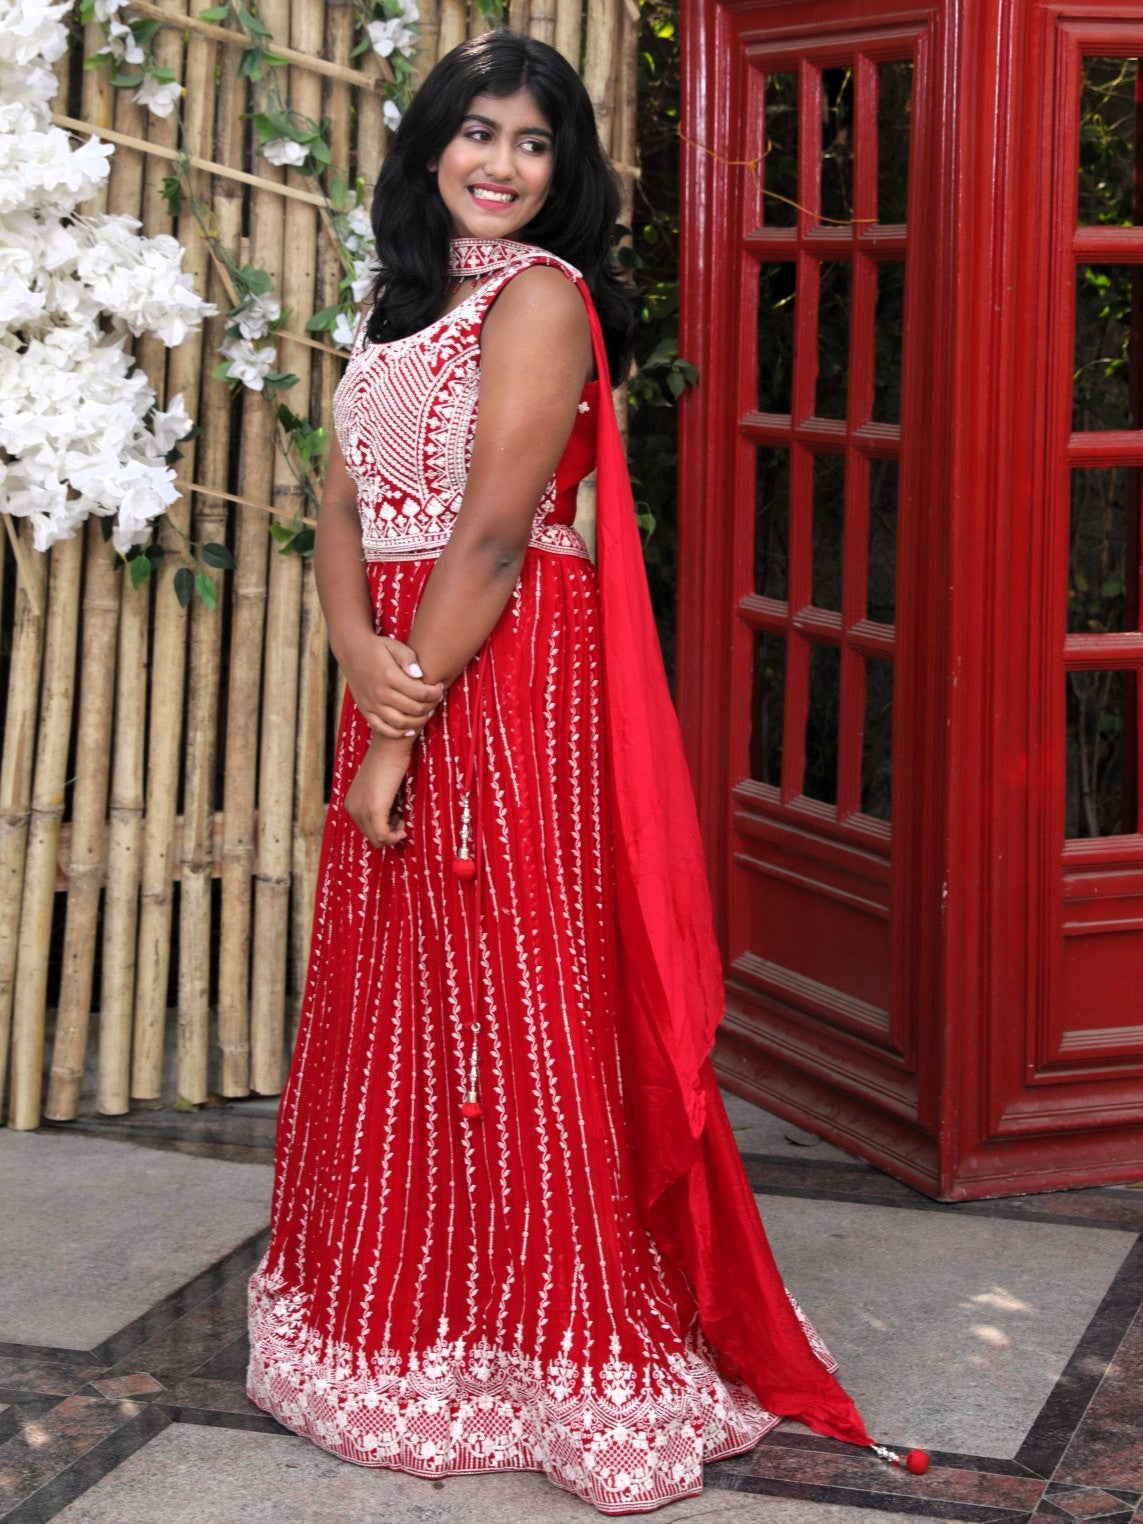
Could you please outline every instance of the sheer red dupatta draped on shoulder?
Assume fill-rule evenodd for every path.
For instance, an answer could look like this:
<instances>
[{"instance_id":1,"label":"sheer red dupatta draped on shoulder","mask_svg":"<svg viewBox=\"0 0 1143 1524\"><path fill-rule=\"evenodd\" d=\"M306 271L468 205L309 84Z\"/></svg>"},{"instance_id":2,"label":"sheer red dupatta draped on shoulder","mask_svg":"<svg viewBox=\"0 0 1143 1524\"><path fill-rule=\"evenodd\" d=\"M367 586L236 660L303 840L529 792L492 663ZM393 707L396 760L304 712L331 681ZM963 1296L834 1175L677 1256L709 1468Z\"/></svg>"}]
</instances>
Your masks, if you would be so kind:
<instances>
[{"instance_id":1,"label":"sheer red dupatta draped on shoulder","mask_svg":"<svg viewBox=\"0 0 1143 1524\"><path fill-rule=\"evenodd\" d=\"M687 765L666 679L650 603L625 456L607 380L609 366L598 317L582 281L600 387L597 459L597 539L602 628L604 777L612 826L620 941L619 1017L624 1093L634 1152L638 1198L643 1221L659 1247L682 1267L692 1287L703 1331L718 1351L724 1374L744 1380L768 1410L857 1445L871 1443L855 1406L811 1346L774 1262L731 1132L708 1056L724 1009L721 957L714 937L705 862Z\"/></svg>"}]
</instances>

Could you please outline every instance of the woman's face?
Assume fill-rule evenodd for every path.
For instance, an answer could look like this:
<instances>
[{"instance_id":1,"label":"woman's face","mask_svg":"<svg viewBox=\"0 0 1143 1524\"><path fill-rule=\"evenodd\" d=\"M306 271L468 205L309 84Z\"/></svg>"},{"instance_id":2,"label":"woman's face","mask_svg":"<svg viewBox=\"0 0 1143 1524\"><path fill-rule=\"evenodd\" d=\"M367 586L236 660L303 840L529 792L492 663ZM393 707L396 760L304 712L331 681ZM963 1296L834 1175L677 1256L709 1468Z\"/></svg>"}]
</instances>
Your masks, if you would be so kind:
<instances>
[{"instance_id":1,"label":"woman's face","mask_svg":"<svg viewBox=\"0 0 1143 1524\"><path fill-rule=\"evenodd\" d=\"M440 195L451 216L454 237L508 238L532 221L543 205L551 184L553 164L553 136L551 126L526 88L508 97L476 96L470 101L463 121L435 164L427 166L436 172Z\"/></svg>"}]
</instances>

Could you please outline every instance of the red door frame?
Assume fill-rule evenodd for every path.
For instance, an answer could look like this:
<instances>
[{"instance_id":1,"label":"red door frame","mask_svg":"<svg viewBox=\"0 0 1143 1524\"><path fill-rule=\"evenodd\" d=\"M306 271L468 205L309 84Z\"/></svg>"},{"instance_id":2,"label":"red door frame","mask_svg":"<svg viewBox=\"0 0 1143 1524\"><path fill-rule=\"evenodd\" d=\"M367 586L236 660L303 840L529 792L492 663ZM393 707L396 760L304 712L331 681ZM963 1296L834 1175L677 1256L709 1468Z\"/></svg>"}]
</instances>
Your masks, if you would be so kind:
<instances>
[{"instance_id":1,"label":"red door frame","mask_svg":"<svg viewBox=\"0 0 1143 1524\"><path fill-rule=\"evenodd\" d=\"M733 792L747 772L751 644L735 608L752 586L751 524L733 505L743 488L742 355L729 356L754 275L740 254L750 171L743 167L747 49L899 28L919 33L909 233L899 530L888 1030L878 1042L728 979L728 1013L715 1059L728 1084L946 1200L1143 1175L1143 1032L1130 1011L1068 1040L1064 933L1086 918L1111 914L1118 952L1134 970L1143 946L1143 838L1063 845L1062 662L1059 487L1070 459L1140 462L1142 437L1068 442L1066 290L1074 282L1075 232L1060 202L1060 144L1075 127L1066 69L1076 50L1143 53L1143 21L1126 0L1058 3L888 4L883 0L687 0L684 11L682 351L699 365L701 383L683 404L680 486L678 698L707 846L723 952L735 957L736 857L753 822ZM1143 230L1132 230L1115 257L1143 263Z\"/></svg>"}]
</instances>

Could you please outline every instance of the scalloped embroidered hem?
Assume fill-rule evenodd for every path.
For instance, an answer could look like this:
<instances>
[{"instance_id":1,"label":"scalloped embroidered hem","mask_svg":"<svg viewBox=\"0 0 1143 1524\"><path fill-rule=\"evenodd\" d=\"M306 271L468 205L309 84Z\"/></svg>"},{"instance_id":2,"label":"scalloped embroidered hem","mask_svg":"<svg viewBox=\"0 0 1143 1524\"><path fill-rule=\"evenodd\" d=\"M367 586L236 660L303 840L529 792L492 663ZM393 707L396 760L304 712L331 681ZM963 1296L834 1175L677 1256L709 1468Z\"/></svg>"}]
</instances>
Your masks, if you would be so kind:
<instances>
[{"instance_id":1,"label":"scalloped embroidered hem","mask_svg":"<svg viewBox=\"0 0 1143 1524\"><path fill-rule=\"evenodd\" d=\"M319 1354L319 1338L299 1318L301 1299L261 1290L251 1282L251 1354L247 1389L250 1400L289 1429L348 1462L432 1478L500 1471L537 1471L606 1515L648 1511L702 1492L702 1465L752 1449L781 1420L761 1407L749 1389L723 1379L694 1340L660 1371L657 1390L645 1379L636 1390L631 1367L613 1356L595 1376L565 1353L546 1365L522 1353L440 1338L432 1348L404 1358L385 1350L367 1362L336 1345Z\"/></svg>"}]
</instances>

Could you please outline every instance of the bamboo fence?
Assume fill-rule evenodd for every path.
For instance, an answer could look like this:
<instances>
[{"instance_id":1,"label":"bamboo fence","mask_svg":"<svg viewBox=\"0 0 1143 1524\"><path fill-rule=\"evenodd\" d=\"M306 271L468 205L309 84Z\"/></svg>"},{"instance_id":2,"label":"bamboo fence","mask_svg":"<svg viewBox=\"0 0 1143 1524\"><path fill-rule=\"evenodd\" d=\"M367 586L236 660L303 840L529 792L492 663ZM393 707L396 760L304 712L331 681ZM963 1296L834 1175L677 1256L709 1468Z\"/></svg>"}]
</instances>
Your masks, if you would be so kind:
<instances>
[{"instance_id":1,"label":"bamboo fence","mask_svg":"<svg viewBox=\"0 0 1143 1524\"><path fill-rule=\"evenodd\" d=\"M276 443L272 415L262 396L210 379L231 299L226 278L189 210L173 220L159 189L180 151L174 118L159 121L109 83L108 69L78 69L74 54L99 52L103 34L93 25L60 63L56 121L82 135L97 134L117 144L100 210L126 212L183 243L185 267L220 310L201 335L168 352L155 340L138 341L135 353L162 400L182 391L198 429L177 468L187 490L171 511L162 569L133 589L95 525L44 555L34 552L27 527L6 517L0 539L0 641L9 663L0 759L0 1095L11 1127L75 1118L82 1107L123 1114L133 1103L274 1094L281 1088L304 981L340 679L332 668L310 562L277 552L266 531L272 514L294 517L300 490ZM136 0L128 12L161 21L154 52L182 83L185 139L195 186L223 246L270 275L288 318L279 342L279 368L300 378L283 400L295 412L326 423L342 363L326 342L306 338L307 319L336 300L341 268L312 182L254 156L247 119L260 88L239 75L240 34L199 20L185 0ZM358 33L352 0L261 0L286 102L310 118L327 121L333 160L371 188L385 151L382 92L389 66L372 53L351 57ZM629 222L635 155L637 0L507 0L504 22L556 46L581 70L597 112L603 141L620 171ZM420 0L418 79L453 45L493 24L466 0ZM230 547L237 570L211 570L219 607L181 606L174 590L182 533Z\"/></svg>"}]
</instances>

